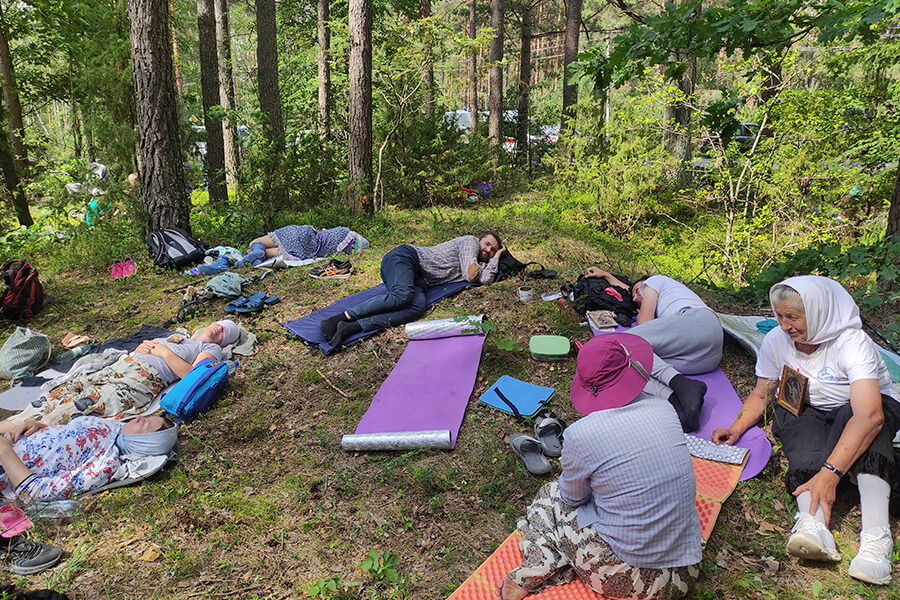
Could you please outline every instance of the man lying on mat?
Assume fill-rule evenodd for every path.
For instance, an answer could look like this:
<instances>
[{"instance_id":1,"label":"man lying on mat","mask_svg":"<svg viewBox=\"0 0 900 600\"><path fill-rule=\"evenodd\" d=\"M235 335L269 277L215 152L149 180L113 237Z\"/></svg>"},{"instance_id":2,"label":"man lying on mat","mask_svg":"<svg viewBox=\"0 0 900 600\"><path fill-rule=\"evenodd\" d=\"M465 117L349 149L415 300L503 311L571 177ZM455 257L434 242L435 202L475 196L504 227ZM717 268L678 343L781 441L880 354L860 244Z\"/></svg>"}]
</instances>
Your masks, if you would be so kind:
<instances>
[{"instance_id":1,"label":"man lying on mat","mask_svg":"<svg viewBox=\"0 0 900 600\"><path fill-rule=\"evenodd\" d=\"M321 333L332 346L338 349L352 335L365 331L372 331L405 324L420 317L426 310L426 291L428 287L459 281L465 281L476 284L491 284L496 277L499 260L505 250L498 235L489 231L478 238L472 235L459 237L435 246L425 247L404 244L389 251L382 260L380 272L387 292L339 314L324 320L320 324Z\"/></svg>"},{"instance_id":2,"label":"man lying on mat","mask_svg":"<svg viewBox=\"0 0 900 600\"><path fill-rule=\"evenodd\" d=\"M646 391L654 355L649 342L633 334L615 333L594 337L580 350L571 389L572 405L585 416L566 429L561 459L563 470L559 480L543 486L517 526L522 535L523 563L500 580L496 593L498 600L518 600L547 587L571 582L578 575L592 590L609 598L683 598L699 574L702 538L699 516L695 506L696 482L691 457L671 403Z\"/></svg>"}]
</instances>

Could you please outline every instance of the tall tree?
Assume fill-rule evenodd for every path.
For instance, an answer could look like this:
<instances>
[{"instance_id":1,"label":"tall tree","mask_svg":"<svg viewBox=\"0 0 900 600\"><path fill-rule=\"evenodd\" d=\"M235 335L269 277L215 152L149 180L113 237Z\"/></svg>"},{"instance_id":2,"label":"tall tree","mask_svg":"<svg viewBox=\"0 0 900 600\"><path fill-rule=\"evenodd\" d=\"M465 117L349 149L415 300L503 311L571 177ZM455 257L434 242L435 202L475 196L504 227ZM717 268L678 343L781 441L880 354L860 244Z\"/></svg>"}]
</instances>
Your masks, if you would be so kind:
<instances>
[{"instance_id":1,"label":"tall tree","mask_svg":"<svg viewBox=\"0 0 900 600\"><path fill-rule=\"evenodd\" d=\"M517 99L517 130L516 135L517 161L521 163L527 160L530 168L530 149L528 141L528 130L530 107L530 91L532 68L531 54L533 9L532 0L524 0L521 6L520 41L520 48Z\"/></svg>"},{"instance_id":2,"label":"tall tree","mask_svg":"<svg viewBox=\"0 0 900 600\"><path fill-rule=\"evenodd\" d=\"M566 22L564 48L563 96L562 101L562 118L560 126L561 132L565 131L569 124L575 117L575 106L577 102L578 85L570 82L572 63L577 59L579 47L579 41L582 18L583 0L566 0Z\"/></svg>"},{"instance_id":3,"label":"tall tree","mask_svg":"<svg viewBox=\"0 0 900 600\"><path fill-rule=\"evenodd\" d=\"M235 107L235 91L233 74L230 23L227 0L215 0L215 10L217 53L219 72L220 96L220 102L226 113L226 117L222 124L224 143L224 155L226 174L226 181L229 186L238 186L237 174L240 164L240 155L238 150L236 121L232 118L231 113Z\"/></svg>"},{"instance_id":4,"label":"tall tree","mask_svg":"<svg viewBox=\"0 0 900 600\"><path fill-rule=\"evenodd\" d=\"M468 91L467 100L468 108L471 118L471 130L473 135L477 135L478 109L478 91L477 62L478 50L473 48L469 65L468 76ZM477 0L469 0L469 8L468 31L470 39L474 41L477 36Z\"/></svg>"},{"instance_id":5,"label":"tall tree","mask_svg":"<svg viewBox=\"0 0 900 600\"><path fill-rule=\"evenodd\" d=\"M279 149L283 146L284 130L278 72L277 29L275 0L256 0L257 40L257 62L258 68L257 79L260 109L267 118L266 135L270 142L276 145Z\"/></svg>"},{"instance_id":6,"label":"tall tree","mask_svg":"<svg viewBox=\"0 0 900 600\"><path fill-rule=\"evenodd\" d=\"M331 119L330 109L331 105L330 34L330 0L318 0L318 13L317 22L318 42L317 55L318 77L318 97L317 120L318 130L320 139L324 141L330 139Z\"/></svg>"},{"instance_id":7,"label":"tall tree","mask_svg":"<svg viewBox=\"0 0 900 600\"><path fill-rule=\"evenodd\" d=\"M5 123L0 123L0 172L3 176L4 185L11 198L20 225L30 227L33 222L24 188L18 174Z\"/></svg>"},{"instance_id":8,"label":"tall tree","mask_svg":"<svg viewBox=\"0 0 900 600\"><path fill-rule=\"evenodd\" d=\"M490 53L491 64L489 78L489 136L494 155L493 163L495 168L499 165L499 155L502 139L503 74L502 70L503 50L504 0L491 0L491 26L494 31L494 36L491 42Z\"/></svg>"},{"instance_id":9,"label":"tall tree","mask_svg":"<svg viewBox=\"0 0 900 600\"><path fill-rule=\"evenodd\" d=\"M166 0L128 0L133 74L136 104L140 107L137 114L140 136L141 188L144 209L148 217L148 228L152 230L176 226L190 230L188 199L181 156L172 49Z\"/></svg>"},{"instance_id":10,"label":"tall tree","mask_svg":"<svg viewBox=\"0 0 900 600\"><path fill-rule=\"evenodd\" d=\"M210 201L221 204L227 202L228 197L225 179L225 153L222 120L212 115L213 108L220 105L220 86L214 0L197 0L197 16L199 36L199 48L202 98L204 121L207 137L207 150L204 164Z\"/></svg>"},{"instance_id":11,"label":"tall tree","mask_svg":"<svg viewBox=\"0 0 900 600\"><path fill-rule=\"evenodd\" d=\"M682 52L676 51L675 60L683 61L686 67L680 77L674 82L678 91L676 99L666 104L663 117L663 144L666 151L679 162L678 183L680 188L685 189L691 185L691 174L690 162L692 151L691 143L692 135L691 120L693 100L696 77L696 58L692 56L679 56Z\"/></svg>"},{"instance_id":12,"label":"tall tree","mask_svg":"<svg viewBox=\"0 0 900 600\"><path fill-rule=\"evenodd\" d=\"M373 7L371 0L349 0L349 41L350 45L349 74L349 139L348 143L349 163L349 202L352 215L361 209L371 213L374 209L371 190L373 180L372 159L372 38Z\"/></svg>"},{"instance_id":13,"label":"tall tree","mask_svg":"<svg viewBox=\"0 0 900 600\"><path fill-rule=\"evenodd\" d=\"M0 77L2 77L3 98L5 103L8 116L8 125L12 140L12 148L15 154L14 161L17 170L20 175L24 175L27 159L24 144L25 134L22 110L11 52L8 41L6 17L0 2Z\"/></svg>"},{"instance_id":14,"label":"tall tree","mask_svg":"<svg viewBox=\"0 0 900 600\"><path fill-rule=\"evenodd\" d=\"M423 101L423 112L432 119L434 118L435 98L434 64L430 46L426 46L424 59L425 63L425 71L423 84L424 88ZM431 0L419 0L419 15L422 20L431 17Z\"/></svg>"}]
</instances>

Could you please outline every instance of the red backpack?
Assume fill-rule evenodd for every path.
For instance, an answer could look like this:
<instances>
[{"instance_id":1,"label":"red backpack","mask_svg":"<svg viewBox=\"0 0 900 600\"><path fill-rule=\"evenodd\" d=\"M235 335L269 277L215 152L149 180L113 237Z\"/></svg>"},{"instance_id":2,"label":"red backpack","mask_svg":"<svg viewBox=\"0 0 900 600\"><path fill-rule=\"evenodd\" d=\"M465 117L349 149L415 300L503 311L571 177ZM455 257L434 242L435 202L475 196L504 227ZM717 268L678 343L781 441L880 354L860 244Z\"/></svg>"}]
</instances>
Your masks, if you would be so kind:
<instances>
[{"instance_id":1,"label":"red backpack","mask_svg":"<svg viewBox=\"0 0 900 600\"><path fill-rule=\"evenodd\" d=\"M38 272L34 269L24 260L12 260L3 265L1 276L7 287L0 302L0 308L3 318L16 320L32 317L42 309L44 301L43 287L38 278Z\"/></svg>"}]
</instances>

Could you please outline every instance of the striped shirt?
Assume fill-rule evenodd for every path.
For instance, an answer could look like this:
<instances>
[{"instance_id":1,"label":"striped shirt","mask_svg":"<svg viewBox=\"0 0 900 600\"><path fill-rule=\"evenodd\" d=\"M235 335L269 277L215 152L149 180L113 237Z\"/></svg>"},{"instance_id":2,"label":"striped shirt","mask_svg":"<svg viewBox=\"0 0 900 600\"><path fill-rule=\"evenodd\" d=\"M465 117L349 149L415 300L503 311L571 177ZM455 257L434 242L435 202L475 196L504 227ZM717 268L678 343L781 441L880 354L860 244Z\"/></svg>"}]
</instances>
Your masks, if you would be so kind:
<instances>
[{"instance_id":1,"label":"striped shirt","mask_svg":"<svg viewBox=\"0 0 900 600\"><path fill-rule=\"evenodd\" d=\"M486 263L479 262L480 250L480 244L478 239L473 235L459 237L431 247L413 246L419 257L420 264L426 282L429 286L433 286L458 281L468 281L479 284L489 284L495 280L500 256L496 255ZM472 281L467 277L468 269L471 264L477 264L479 271L477 276Z\"/></svg>"},{"instance_id":2,"label":"striped shirt","mask_svg":"<svg viewBox=\"0 0 900 600\"><path fill-rule=\"evenodd\" d=\"M620 559L631 566L643 568L669 568L698 564L701 559L701 536L699 516L695 507L696 483L692 462L678 418L672 406L665 400L641 393L636 400L621 408L597 411L579 420L566 429L561 460L564 469L559 481L562 498L567 504L578 507L577 521L580 528L594 526L607 540Z\"/></svg>"}]
</instances>

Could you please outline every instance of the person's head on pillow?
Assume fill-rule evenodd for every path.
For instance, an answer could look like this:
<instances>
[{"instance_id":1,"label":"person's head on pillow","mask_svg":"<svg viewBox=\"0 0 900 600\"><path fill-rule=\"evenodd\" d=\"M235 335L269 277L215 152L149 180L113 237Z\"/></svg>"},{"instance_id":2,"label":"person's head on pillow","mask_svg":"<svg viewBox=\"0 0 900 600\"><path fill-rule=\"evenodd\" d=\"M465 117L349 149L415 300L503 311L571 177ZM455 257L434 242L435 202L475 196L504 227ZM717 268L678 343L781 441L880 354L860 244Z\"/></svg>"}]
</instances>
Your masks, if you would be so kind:
<instances>
[{"instance_id":1,"label":"person's head on pillow","mask_svg":"<svg viewBox=\"0 0 900 600\"><path fill-rule=\"evenodd\" d=\"M169 420L160 416L146 416L142 415L123 423L121 432L115 441L122 455L143 456L158 456L167 454L176 446L178 434L177 427Z\"/></svg>"},{"instance_id":2,"label":"person's head on pillow","mask_svg":"<svg viewBox=\"0 0 900 600\"><path fill-rule=\"evenodd\" d=\"M240 331L238 325L231 320L226 319L214 322L198 332L194 335L194 339L210 342L218 345L224 348L238 341Z\"/></svg>"}]
</instances>

